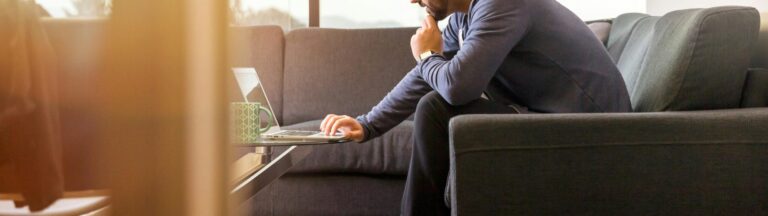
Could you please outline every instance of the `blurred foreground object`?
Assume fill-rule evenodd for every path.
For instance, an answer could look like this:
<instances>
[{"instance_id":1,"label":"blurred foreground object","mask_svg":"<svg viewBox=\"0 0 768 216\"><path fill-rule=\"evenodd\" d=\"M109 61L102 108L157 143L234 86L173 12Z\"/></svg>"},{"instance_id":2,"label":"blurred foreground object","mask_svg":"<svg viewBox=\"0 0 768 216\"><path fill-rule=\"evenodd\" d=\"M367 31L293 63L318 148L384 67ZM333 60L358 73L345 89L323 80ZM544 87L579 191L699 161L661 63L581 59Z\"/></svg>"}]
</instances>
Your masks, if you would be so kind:
<instances>
[{"instance_id":1,"label":"blurred foreground object","mask_svg":"<svg viewBox=\"0 0 768 216\"><path fill-rule=\"evenodd\" d=\"M21 193L23 200L16 200L16 207L29 206L30 211L39 211L44 209L62 196L63 187L60 158L61 153L59 116L57 110L56 83L56 63L53 50L38 20L37 9L33 1L21 0L0 0L0 193Z\"/></svg>"}]
</instances>

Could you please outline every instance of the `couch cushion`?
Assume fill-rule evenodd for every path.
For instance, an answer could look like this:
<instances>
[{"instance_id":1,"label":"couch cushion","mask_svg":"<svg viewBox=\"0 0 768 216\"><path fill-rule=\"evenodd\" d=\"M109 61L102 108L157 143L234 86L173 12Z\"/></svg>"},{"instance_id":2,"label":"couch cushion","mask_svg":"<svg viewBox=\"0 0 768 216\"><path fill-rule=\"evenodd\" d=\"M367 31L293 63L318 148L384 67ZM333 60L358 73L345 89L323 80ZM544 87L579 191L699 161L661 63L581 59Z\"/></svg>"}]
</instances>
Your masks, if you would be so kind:
<instances>
[{"instance_id":1,"label":"couch cushion","mask_svg":"<svg viewBox=\"0 0 768 216\"><path fill-rule=\"evenodd\" d=\"M652 37L655 26L660 19L657 17L653 17L647 16L641 19L638 19L633 28L633 32L627 36L628 38L627 42L621 50L622 50L620 54L616 59L617 66L622 73L624 79L629 90L635 89L637 82L630 82L627 80L638 80L639 73L636 72L641 70L644 62L638 59L644 59L648 51L648 46L652 41ZM633 100L633 105L635 105Z\"/></svg>"},{"instance_id":2,"label":"couch cushion","mask_svg":"<svg viewBox=\"0 0 768 216\"><path fill-rule=\"evenodd\" d=\"M768 69L751 69L748 74L747 79L744 90L744 94L742 100L742 104L741 104L743 108L764 107L768 107Z\"/></svg>"},{"instance_id":3,"label":"couch cushion","mask_svg":"<svg viewBox=\"0 0 768 216\"><path fill-rule=\"evenodd\" d=\"M230 62L230 67L252 67L256 69L263 84L271 105L279 122L282 122L283 92L283 64L284 54L283 50L285 41L284 37L284 33L279 26L244 26L230 28L229 40ZM228 88L230 91L230 101L243 101L237 88ZM229 85L235 85L234 78L228 79Z\"/></svg>"},{"instance_id":4,"label":"couch cushion","mask_svg":"<svg viewBox=\"0 0 768 216\"><path fill-rule=\"evenodd\" d=\"M288 125L320 118L329 113L343 114L354 116L366 113L384 97L416 64L410 52L409 41L411 36L416 30L412 28L347 30L309 28L292 31L286 37L285 59L284 122Z\"/></svg>"},{"instance_id":5,"label":"couch cushion","mask_svg":"<svg viewBox=\"0 0 768 216\"><path fill-rule=\"evenodd\" d=\"M292 168L290 172L296 174L325 173L323 174L342 173L369 174L374 175L394 175L401 176L407 174L408 167L410 160L412 145L412 135L413 123L410 121L405 121L380 137L376 138L364 143L351 143L328 145L313 146L312 152L303 160L297 165ZM321 120L315 120L285 127L282 129L311 130L317 130Z\"/></svg>"},{"instance_id":6,"label":"couch cushion","mask_svg":"<svg viewBox=\"0 0 768 216\"><path fill-rule=\"evenodd\" d=\"M590 29L598 38L604 45L606 45L608 41L612 25L610 20L599 20L601 21L596 21L588 22L587 24Z\"/></svg>"},{"instance_id":7,"label":"couch cushion","mask_svg":"<svg viewBox=\"0 0 768 216\"><path fill-rule=\"evenodd\" d=\"M325 215L336 216L359 216L371 215L375 216L396 215L400 213L400 205L404 187L405 177L361 175L292 175L288 174L273 182L239 206L243 210L244 215L263 215L280 216L284 215L297 216L321 216Z\"/></svg>"},{"instance_id":8,"label":"couch cushion","mask_svg":"<svg viewBox=\"0 0 768 216\"><path fill-rule=\"evenodd\" d=\"M717 109L739 107L742 91L751 53L755 46L759 25L759 14L754 8L736 7L719 7L707 9L693 9L672 12L660 18L634 14L620 16L615 20L609 43L609 48L627 84L634 110L643 112L654 111Z\"/></svg>"},{"instance_id":9,"label":"couch cushion","mask_svg":"<svg viewBox=\"0 0 768 216\"><path fill-rule=\"evenodd\" d=\"M636 26L642 19L646 19L650 15L634 13L629 14L624 14L613 20L609 38L607 45L608 50L614 62L618 62L628 42L631 35L634 31Z\"/></svg>"}]
</instances>

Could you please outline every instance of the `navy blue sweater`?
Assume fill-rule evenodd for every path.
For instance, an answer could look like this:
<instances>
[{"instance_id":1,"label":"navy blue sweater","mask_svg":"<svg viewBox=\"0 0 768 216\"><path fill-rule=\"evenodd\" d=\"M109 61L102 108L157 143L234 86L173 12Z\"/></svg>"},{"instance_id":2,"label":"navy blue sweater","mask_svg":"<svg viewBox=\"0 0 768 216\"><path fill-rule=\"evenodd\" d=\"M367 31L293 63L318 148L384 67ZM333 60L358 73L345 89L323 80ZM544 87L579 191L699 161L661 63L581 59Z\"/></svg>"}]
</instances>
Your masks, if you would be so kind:
<instances>
[{"instance_id":1,"label":"navy blue sweater","mask_svg":"<svg viewBox=\"0 0 768 216\"><path fill-rule=\"evenodd\" d=\"M629 97L622 77L603 45L583 22L572 12L554 0L474 0L467 14L455 12L443 33L444 55L434 55L422 61L400 81L394 89L376 106L368 113L357 118L364 128L366 140L379 136L403 121L413 113L421 97L432 91L437 91L450 105L462 105L481 98L484 93L493 100L505 104L515 104L526 107L532 112L549 113L630 112L631 108Z\"/></svg>"}]
</instances>

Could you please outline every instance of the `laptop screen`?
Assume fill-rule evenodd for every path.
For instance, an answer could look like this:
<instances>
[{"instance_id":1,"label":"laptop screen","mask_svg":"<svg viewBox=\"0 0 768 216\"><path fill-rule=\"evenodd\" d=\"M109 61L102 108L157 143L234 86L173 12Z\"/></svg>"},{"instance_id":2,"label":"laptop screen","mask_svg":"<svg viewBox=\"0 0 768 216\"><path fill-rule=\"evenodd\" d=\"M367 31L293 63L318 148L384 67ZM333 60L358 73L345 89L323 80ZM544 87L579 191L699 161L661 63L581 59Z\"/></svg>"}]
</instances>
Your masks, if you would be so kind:
<instances>
[{"instance_id":1,"label":"laptop screen","mask_svg":"<svg viewBox=\"0 0 768 216\"><path fill-rule=\"evenodd\" d=\"M265 92L256 70L253 68L232 68L236 84L238 95L237 97L234 96L230 98L239 98L232 101L233 102L257 102L264 106L272 113L274 112ZM267 133L279 131L279 123L278 123L275 115L273 113L272 118L274 123ZM266 127L268 123L265 118L268 116L266 114L262 114L262 127Z\"/></svg>"}]
</instances>

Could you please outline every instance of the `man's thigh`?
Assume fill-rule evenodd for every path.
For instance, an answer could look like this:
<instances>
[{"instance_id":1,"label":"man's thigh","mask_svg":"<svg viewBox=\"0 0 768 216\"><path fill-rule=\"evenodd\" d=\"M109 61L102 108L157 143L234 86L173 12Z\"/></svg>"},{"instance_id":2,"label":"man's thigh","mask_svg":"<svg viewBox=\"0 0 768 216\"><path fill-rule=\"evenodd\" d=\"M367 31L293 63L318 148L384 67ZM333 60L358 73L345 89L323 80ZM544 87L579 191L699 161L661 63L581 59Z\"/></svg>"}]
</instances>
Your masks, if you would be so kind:
<instances>
[{"instance_id":1,"label":"man's thigh","mask_svg":"<svg viewBox=\"0 0 768 216\"><path fill-rule=\"evenodd\" d=\"M485 99L478 99L469 103L461 105L452 105L436 92L431 92L423 97L418 106L416 112L416 117L420 116L446 123L451 118L459 115L472 114L516 114L527 113L527 109L521 106L515 105L505 105Z\"/></svg>"},{"instance_id":2,"label":"man's thigh","mask_svg":"<svg viewBox=\"0 0 768 216\"><path fill-rule=\"evenodd\" d=\"M512 105L507 105L501 104L485 99L479 99L467 104L453 107L453 116L469 114L521 114L523 109L520 108L520 106Z\"/></svg>"}]
</instances>

